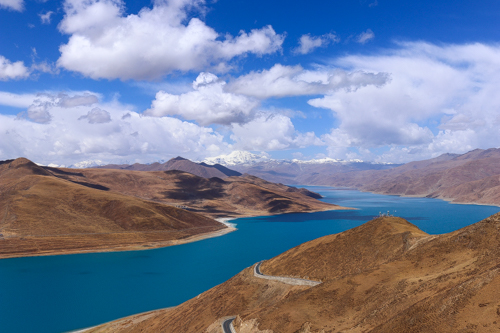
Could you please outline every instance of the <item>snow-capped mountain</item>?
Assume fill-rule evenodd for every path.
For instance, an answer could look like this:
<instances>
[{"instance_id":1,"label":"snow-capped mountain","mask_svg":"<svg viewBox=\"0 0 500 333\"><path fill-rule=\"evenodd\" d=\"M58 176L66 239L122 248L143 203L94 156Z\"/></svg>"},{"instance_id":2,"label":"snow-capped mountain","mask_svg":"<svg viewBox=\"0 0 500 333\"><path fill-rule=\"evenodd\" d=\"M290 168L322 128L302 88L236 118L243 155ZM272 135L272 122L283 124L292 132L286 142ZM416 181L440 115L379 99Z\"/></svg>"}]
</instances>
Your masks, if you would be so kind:
<instances>
[{"instance_id":1,"label":"snow-capped mountain","mask_svg":"<svg viewBox=\"0 0 500 333\"><path fill-rule=\"evenodd\" d=\"M103 165L105 164L100 160L89 160L87 161L82 161L69 166L71 168L76 168L81 169L86 168L90 168Z\"/></svg>"},{"instance_id":2,"label":"snow-capped mountain","mask_svg":"<svg viewBox=\"0 0 500 333\"><path fill-rule=\"evenodd\" d=\"M270 161L269 157L262 155L258 155L245 151L234 151L227 155L222 155L215 157L207 158L201 162L203 162L210 165L219 164L226 166L243 165L252 165L257 163Z\"/></svg>"},{"instance_id":3,"label":"snow-capped mountain","mask_svg":"<svg viewBox=\"0 0 500 333\"><path fill-rule=\"evenodd\" d=\"M226 166L248 165L254 165L258 163L273 163L288 164L292 163L303 164L320 164L343 163L363 163L363 161L358 159L348 160L349 161L338 159L326 158L306 160L293 159L291 160L280 160L272 159L264 155L259 155L245 151L234 151L227 155L222 155L215 157L206 158L203 162L210 165L219 164Z\"/></svg>"}]
</instances>

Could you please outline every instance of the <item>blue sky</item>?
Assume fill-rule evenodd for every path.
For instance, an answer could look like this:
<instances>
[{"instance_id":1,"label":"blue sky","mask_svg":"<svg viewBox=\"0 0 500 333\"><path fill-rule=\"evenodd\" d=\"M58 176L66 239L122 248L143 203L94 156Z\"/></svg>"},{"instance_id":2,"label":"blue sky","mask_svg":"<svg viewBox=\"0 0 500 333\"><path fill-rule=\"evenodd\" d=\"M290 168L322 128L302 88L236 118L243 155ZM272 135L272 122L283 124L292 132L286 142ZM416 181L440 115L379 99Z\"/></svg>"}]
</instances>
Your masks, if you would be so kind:
<instances>
[{"instance_id":1,"label":"blue sky","mask_svg":"<svg viewBox=\"0 0 500 333\"><path fill-rule=\"evenodd\" d=\"M166 0L162 1L76 0L54 1L0 0L0 160L24 156L40 163L66 165L89 160L119 163L163 161L179 155L197 160L242 149L278 158L308 159L326 157L384 162L404 162L433 157L447 152L460 153L473 149L500 147L500 28L500 3L496 1L393 1L379 0L319 1Z\"/></svg>"}]
</instances>

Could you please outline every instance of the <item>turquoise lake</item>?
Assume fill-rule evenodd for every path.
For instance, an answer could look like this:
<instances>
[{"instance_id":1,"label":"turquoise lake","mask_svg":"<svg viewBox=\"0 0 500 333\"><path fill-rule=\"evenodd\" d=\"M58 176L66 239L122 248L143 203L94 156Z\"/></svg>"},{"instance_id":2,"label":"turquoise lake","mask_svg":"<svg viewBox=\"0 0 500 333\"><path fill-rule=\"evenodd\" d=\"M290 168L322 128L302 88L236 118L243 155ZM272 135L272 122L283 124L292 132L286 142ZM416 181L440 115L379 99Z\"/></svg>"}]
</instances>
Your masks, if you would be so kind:
<instances>
[{"instance_id":1,"label":"turquoise lake","mask_svg":"<svg viewBox=\"0 0 500 333\"><path fill-rule=\"evenodd\" d=\"M422 198L407 198L379 195L350 190L321 187L306 187L323 195L324 201L359 209L312 213L290 214L266 217L244 218L232 221L237 224L238 230L226 235L193 243L153 250L18 258L0 260L0 332L46 332L50 333L63 332L95 325L133 314L177 305L225 281L245 268L261 260L270 258L304 242L329 234L341 232L365 223L383 211L405 218L428 233L435 234L450 232L476 222L500 211L500 207L450 204L441 200Z\"/></svg>"}]
</instances>

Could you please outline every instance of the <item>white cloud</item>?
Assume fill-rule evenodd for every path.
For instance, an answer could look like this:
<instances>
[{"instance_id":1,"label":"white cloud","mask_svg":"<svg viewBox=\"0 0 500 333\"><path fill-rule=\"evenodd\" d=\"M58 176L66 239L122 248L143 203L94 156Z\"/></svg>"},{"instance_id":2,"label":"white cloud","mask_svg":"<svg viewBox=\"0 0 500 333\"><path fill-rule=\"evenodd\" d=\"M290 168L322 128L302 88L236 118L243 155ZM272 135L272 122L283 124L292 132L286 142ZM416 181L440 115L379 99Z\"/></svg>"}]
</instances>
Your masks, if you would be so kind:
<instances>
[{"instance_id":1,"label":"white cloud","mask_svg":"<svg viewBox=\"0 0 500 333\"><path fill-rule=\"evenodd\" d=\"M24 7L24 1L22 0L0 0L0 8L5 8L17 11L23 11Z\"/></svg>"},{"instance_id":2,"label":"white cloud","mask_svg":"<svg viewBox=\"0 0 500 333\"><path fill-rule=\"evenodd\" d=\"M213 68L226 69L231 66L226 63L235 57L252 53L259 56L280 51L284 36L275 33L270 25L247 33L242 31L237 37L227 35L223 38L213 29L197 18L189 18L187 13L189 9L204 10L204 0L167 0L154 2L153 8L144 8L137 14L125 15L125 3L120 0L66 0L64 5L65 16L59 27L60 31L70 35L68 43L60 46L61 56L58 61L59 66L95 79L101 78L126 80L131 79L144 80L157 79L175 71L187 71Z\"/></svg>"},{"instance_id":3,"label":"white cloud","mask_svg":"<svg viewBox=\"0 0 500 333\"><path fill-rule=\"evenodd\" d=\"M332 110L340 125L322 138L327 144L333 157L339 157L350 148L354 147L366 149L390 147L390 150L379 157L393 162L404 162L420 158L427 158L448 152L462 153L475 148L488 148L500 146L500 96L497 91L500 84L500 47L496 45L475 44L438 46L427 43L404 43L381 54L364 56L358 55L347 56L333 60L333 64L350 70L391 73L391 80L381 87L367 86L354 90L336 90L323 97L309 100L311 105ZM365 156L370 156L365 149Z\"/></svg>"},{"instance_id":4,"label":"white cloud","mask_svg":"<svg viewBox=\"0 0 500 333\"><path fill-rule=\"evenodd\" d=\"M371 29L367 29L367 30L359 35L358 34L357 41L359 43L364 44L369 41L373 39L375 36L375 35Z\"/></svg>"},{"instance_id":5,"label":"white cloud","mask_svg":"<svg viewBox=\"0 0 500 333\"><path fill-rule=\"evenodd\" d=\"M273 97L295 96L325 94L342 88L355 89L366 86L371 85L379 86L384 84L388 81L389 77L387 73L379 72L370 72L358 70L349 72L339 69L334 69L324 68L313 71L305 70L300 66L284 66L276 63L271 69L254 72L239 77L228 84L227 90L236 93L263 99Z\"/></svg>"},{"instance_id":6,"label":"white cloud","mask_svg":"<svg viewBox=\"0 0 500 333\"><path fill-rule=\"evenodd\" d=\"M22 61L12 62L4 57L0 55L0 81L4 81L12 79L16 79L25 78L29 76L31 71L27 68Z\"/></svg>"},{"instance_id":7,"label":"white cloud","mask_svg":"<svg viewBox=\"0 0 500 333\"><path fill-rule=\"evenodd\" d=\"M294 53L305 55L311 52L316 48L321 47L325 47L331 43L338 43L341 39L334 34L330 33L320 36L311 36L310 34L302 35L299 40L299 45L294 51Z\"/></svg>"},{"instance_id":8,"label":"white cloud","mask_svg":"<svg viewBox=\"0 0 500 333\"><path fill-rule=\"evenodd\" d=\"M40 13L39 15L42 24L50 24L51 22L51 16L55 13L51 11L49 11L43 14Z\"/></svg>"},{"instance_id":9,"label":"white cloud","mask_svg":"<svg viewBox=\"0 0 500 333\"><path fill-rule=\"evenodd\" d=\"M226 125L236 122L239 123L247 121L254 112L255 108L259 106L259 102L249 98L238 94L228 93L224 91L225 82L218 79L216 75L209 73L201 73L193 83L193 91L177 95L162 91L158 92L155 99L152 103L151 108L144 112L145 115L158 117L170 115L179 115L188 120L194 120L203 125L214 124L214 123Z\"/></svg>"},{"instance_id":10,"label":"white cloud","mask_svg":"<svg viewBox=\"0 0 500 333\"><path fill-rule=\"evenodd\" d=\"M324 144L313 132L299 133L295 128L289 117L281 114L261 113L256 118L249 122L244 124L232 124L231 128L233 133L230 138L235 141L234 148L244 150L254 150L269 151L296 148L303 148L312 145L322 145Z\"/></svg>"},{"instance_id":11,"label":"white cloud","mask_svg":"<svg viewBox=\"0 0 500 333\"><path fill-rule=\"evenodd\" d=\"M59 101L58 94L37 96L38 101L30 107L31 115L27 111L24 118L0 114L0 160L24 156L37 162L46 164L51 163L69 165L86 160L101 160L105 162L150 162L180 155L190 158L197 159L227 151L228 144L223 142L223 137L211 129L169 117L156 118L143 116L116 102L101 104L96 106L82 105L68 108L52 101ZM79 120L83 116L87 121ZM110 121L105 120L108 114Z\"/></svg>"}]
</instances>

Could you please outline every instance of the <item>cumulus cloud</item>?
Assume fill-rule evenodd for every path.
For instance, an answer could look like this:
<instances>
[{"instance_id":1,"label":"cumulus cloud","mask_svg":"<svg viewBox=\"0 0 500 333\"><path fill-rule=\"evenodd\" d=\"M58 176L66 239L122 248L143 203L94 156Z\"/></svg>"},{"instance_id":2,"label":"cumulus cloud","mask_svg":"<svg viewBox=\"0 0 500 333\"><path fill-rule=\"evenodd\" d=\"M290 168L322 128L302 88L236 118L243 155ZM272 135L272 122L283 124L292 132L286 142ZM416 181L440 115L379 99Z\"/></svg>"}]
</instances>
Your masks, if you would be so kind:
<instances>
[{"instance_id":1,"label":"cumulus cloud","mask_svg":"<svg viewBox=\"0 0 500 333\"><path fill-rule=\"evenodd\" d=\"M157 79L175 71L203 70L209 68L228 69L227 62L236 57L252 53L260 56L281 50L284 36L278 34L269 26L247 32L241 31L238 36L222 36L198 18L188 18L188 12L194 10L203 11L205 0L173 0L155 1L152 8L144 8L137 14L125 14L125 3L121 0L66 0L64 4L65 16L59 26L60 31L70 35L68 43L60 46L61 55L58 61L59 66L95 79L101 78L126 80L131 79L144 80Z\"/></svg>"},{"instance_id":2,"label":"cumulus cloud","mask_svg":"<svg viewBox=\"0 0 500 333\"><path fill-rule=\"evenodd\" d=\"M238 123L245 122L251 117L255 110L255 108L259 106L259 102L244 96L224 91L225 82L221 80L214 74L202 72L193 83L193 91L177 95L162 91L158 92L155 99L152 103L151 108L144 112L145 115L159 117L171 115L178 115L188 120L196 120L200 125L217 124L228 125L232 123Z\"/></svg>"},{"instance_id":3,"label":"cumulus cloud","mask_svg":"<svg viewBox=\"0 0 500 333\"><path fill-rule=\"evenodd\" d=\"M311 52L315 49L319 47L325 47L331 43L338 43L341 39L334 34L330 33L320 36L311 36L310 34L302 35L299 40L299 45L294 51L294 53L303 55Z\"/></svg>"},{"instance_id":4,"label":"cumulus cloud","mask_svg":"<svg viewBox=\"0 0 500 333\"><path fill-rule=\"evenodd\" d=\"M276 63L271 69L253 72L239 77L229 83L227 90L236 93L263 99L273 97L295 96L325 94L342 88L355 89L369 85L380 86L386 83L389 79L389 75L384 72L370 72L361 70L347 71L339 69L333 69L305 70L300 66L284 66Z\"/></svg>"},{"instance_id":5,"label":"cumulus cloud","mask_svg":"<svg viewBox=\"0 0 500 333\"><path fill-rule=\"evenodd\" d=\"M50 24L51 22L51 16L55 13L51 11L49 11L43 14L41 13L40 12L39 16L42 24Z\"/></svg>"},{"instance_id":6,"label":"cumulus cloud","mask_svg":"<svg viewBox=\"0 0 500 333\"><path fill-rule=\"evenodd\" d=\"M24 7L24 1L22 0L0 0L0 8L4 8L13 10L18 11L23 11Z\"/></svg>"},{"instance_id":7,"label":"cumulus cloud","mask_svg":"<svg viewBox=\"0 0 500 333\"><path fill-rule=\"evenodd\" d=\"M322 145L324 144L313 132L299 133L295 128L290 118L281 114L263 112L256 116L256 118L249 122L244 124L232 124L231 129L233 133L230 138L235 142L234 147L243 150L255 150L268 151L298 148L302 148L313 145Z\"/></svg>"},{"instance_id":8,"label":"cumulus cloud","mask_svg":"<svg viewBox=\"0 0 500 333\"><path fill-rule=\"evenodd\" d=\"M351 70L391 73L391 80L378 87L371 85L354 90L336 90L322 97L309 100L309 105L332 110L340 125L329 133L321 137L329 147L331 154L344 153L351 147L362 148L365 156L369 156L370 148L391 147L388 151L377 158L397 162L428 158L447 152L462 153L475 148L487 148L500 146L500 96L497 91L500 84L500 47L495 45L473 44L440 46L422 42L418 43L403 43L391 50L387 50L381 54L369 55L352 55L332 60L334 65Z\"/></svg>"},{"instance_id":9,"label":"cumulus cloud","mask_svg":"<svg viewBox=\"0 0 500 333\"><path fill-rule=\"evenodd\" d=\"M85 160L101 160L107 162L149 162L179 155L197 159L227 151L229 145L223 141L223 136L211 129L170 117L145 117L116 102L101 104L95 106L83 105L71 108L67 108L52 102L48 95L38 96L38 102L30 108L32 112L28 117L18 117L0 114L0 160L25 156L37 162L46 164L51 163L70 165ZM86 115L85 121L79 119L82 114ZM58 93L52 96L56 101ZM105 121L108 114L111 121Z\"/></svg>"},{"instance_id":10,"label":"cumulus cloud","mask_svg":"<svg viewBox=\"0 0 500 333\"><path fill-rule=\"evenodd\" d=\"M371 29L367 29L366 31L357 36L357 42L363 44L371 40L375 37L375 35Z\"/></svg>"},{"instance_id":11,"label":"cumulus cloud","mask_svg":"<svg viewBox=\"0 0 500 333\"><path fill-rule=\"evenodd\" d=\"M107 123L111 122L111 117L109 112L96 107L89 111L87 114L82 116L78 118L78 120L87 119L89 124L98 124Z\"/></svg>"},{"instance_id":12,"label":"cumulus cloud","mask_svg":"<svg viewBox=\"0 0 500 333\"><path fill-rule=\"evenodd\" d=\"M4 57L0 55L0 81L4 81L12 79L16 79L25 78L29 76L31 71L27 68L22 61L12 62Z\"/></svg>"}]
</instances>

